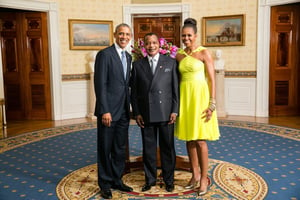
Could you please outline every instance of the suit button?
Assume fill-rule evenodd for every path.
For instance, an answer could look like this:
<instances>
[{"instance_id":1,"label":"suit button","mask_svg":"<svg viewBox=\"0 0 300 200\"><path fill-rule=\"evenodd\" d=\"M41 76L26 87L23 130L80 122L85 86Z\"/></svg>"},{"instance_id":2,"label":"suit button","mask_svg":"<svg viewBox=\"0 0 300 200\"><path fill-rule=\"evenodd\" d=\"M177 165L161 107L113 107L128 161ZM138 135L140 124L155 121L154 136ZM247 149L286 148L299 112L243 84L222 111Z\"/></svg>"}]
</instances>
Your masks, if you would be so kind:
<instances>
[{"instance_id":1,"label":"suit button","mask_svg":"<svg viewBox=\"0 0 300 200\"><path fill-rule=\"evenodd\" d=\"M160 105L162 102L163 101L160 101Z\"/></svg>"},{"instance_id":2,"label":"suit button","mask_svg":"<svg viewBox=\"0 0 300 200\"><path fill-rule=\"evenodd\" d=\"M159 94L163 93L161 92L163 91L159 91Z\"/></svg>"}]
</instances>

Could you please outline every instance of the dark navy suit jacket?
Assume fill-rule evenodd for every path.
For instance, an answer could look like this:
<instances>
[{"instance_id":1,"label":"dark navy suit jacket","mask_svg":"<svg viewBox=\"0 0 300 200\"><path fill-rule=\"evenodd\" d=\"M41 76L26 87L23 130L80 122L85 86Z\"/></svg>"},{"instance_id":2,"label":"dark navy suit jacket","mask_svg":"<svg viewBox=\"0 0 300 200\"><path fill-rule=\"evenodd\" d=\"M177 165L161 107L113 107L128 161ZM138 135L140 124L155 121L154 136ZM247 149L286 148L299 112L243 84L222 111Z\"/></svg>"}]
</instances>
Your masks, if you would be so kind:
<instances>
[{"instance_id":1,"label":"dark navy suit jacket","mask_svg":"<svg viewBox=\"0 0 300 200\"><path fill-rule=\"evenodd\" d=\"M129 87L130 67L132 58L130 54L126 52L127 63L127 67L126 80L124 77L122 63L114 44L113 45L103 50L99 51L96 57L95 64L94 82L96 98L95 116L100 117L105 113L111 113L113 121L117 121L120 117L125 106L129 115L130 111L130 102Z\"/></svg>"},{"instance_id":2,"label":"dark navy suit jacket","mask_svg":"<svg viewBox=\"0 0 300 200\"><path fill-rule=\"evenodd\" d=\"M141 59L134 62L133 65L131 80L131 102L134 116L141 114L145 123L162 122L169 121L171 113L178 113L179 102L178 79L178 73L177 64L176 60L161 54L158 61L154 75L152 74L149 63L147 57Z\"/></svg>"}]
</instances>

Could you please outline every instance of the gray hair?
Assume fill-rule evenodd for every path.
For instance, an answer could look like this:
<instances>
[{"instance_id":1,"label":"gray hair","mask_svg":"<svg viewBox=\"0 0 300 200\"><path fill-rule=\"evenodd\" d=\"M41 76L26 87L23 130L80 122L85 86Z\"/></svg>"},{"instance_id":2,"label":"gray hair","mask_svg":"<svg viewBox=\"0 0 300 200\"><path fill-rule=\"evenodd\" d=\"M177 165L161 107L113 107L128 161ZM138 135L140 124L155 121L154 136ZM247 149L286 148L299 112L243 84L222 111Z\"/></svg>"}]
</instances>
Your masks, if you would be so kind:
<instances>
[{"instance_id":1,"label":"gray hair","mask_svg":"<svg viewBox=\"0 0 300 200\"><path fill-rule=\"evenodd\" d=\"M115 27L115 34L117 32L120 27L125 27L129 28L132 33L131 27L129 25L125 23L122 23L118 25Z\"/></svg>"}]
</instances>

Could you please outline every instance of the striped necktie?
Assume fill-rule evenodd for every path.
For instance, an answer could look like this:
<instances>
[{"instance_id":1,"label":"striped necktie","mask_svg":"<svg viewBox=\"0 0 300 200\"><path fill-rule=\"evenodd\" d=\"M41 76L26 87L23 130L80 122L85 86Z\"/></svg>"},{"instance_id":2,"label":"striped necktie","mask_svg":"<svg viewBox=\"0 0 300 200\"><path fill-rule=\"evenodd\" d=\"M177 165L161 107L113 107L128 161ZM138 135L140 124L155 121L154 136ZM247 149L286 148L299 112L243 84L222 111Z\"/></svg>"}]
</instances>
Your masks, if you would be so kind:
<instances>
[{"instance_id":1,"label":"striped necktie","mask_svg":"<svg viewBox=\"0 0 300 200\"><path fill-rule=\"evenodd\" d=\"M152 57L150 60L150 68L152 72L153 75L155 73L154 60Z\"/></svg>"}]
</instances>

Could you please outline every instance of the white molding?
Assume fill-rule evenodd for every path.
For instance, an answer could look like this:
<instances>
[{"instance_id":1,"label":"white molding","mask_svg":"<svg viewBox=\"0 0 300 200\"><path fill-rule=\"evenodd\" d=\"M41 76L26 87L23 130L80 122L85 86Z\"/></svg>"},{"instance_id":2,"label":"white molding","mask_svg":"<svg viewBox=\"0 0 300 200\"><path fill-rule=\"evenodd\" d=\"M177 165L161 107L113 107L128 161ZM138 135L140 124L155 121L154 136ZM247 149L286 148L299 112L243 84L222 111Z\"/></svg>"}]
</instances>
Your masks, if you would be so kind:
<instances>
[{"instance_id":1,"label":"white molding","mask_svg":"<svg viewBox=\"0 0 300 200\"><path fill-rule=\"evenodd\" d=\"M280 5L300 2L299 0L259 0L258 9L258 17L257 15L258 23L257 48L257 67L256 100L256 111L255 116L260 117L269 117L269 59L270 53L269 55L270 39L270 19L271 11L270 13L271 6L275 6Z\"/></svg>"},{"instance_id":2,"label":"white molding","mask_svg":"<svg viewBox=\"0 0 300 200\"><path fill-rule=\"evenodd\" d=\"M60 47L59 24L57 9L53 10L54 6L56 7L56 4L50 4L50 9L48 13L49 18L48 23L49 46L50 52L49 50L51 77L51 82L52 88L51 86L52 94L52 107L53 119L55 120L59 120L63 119L62 116L62 85L61 70L60 55L61 57Z\"/></svg>"},{"instance_id":3,"label":"white molding","mask_svg":"<svg viewBox=\"0 0 300 200\"><path fill-rule=\"evenodd\" d=\"M189 13L190 8L189 4L134 4L130 5L124 5L123 8L123 13L124 21L125 23L129 23L129 21L125 21L126 16L134 14L156 14L175 13ZM190 16L183 16L185 15L181 16L184 18Z\"/></svg>"},{"instance_id":4,"label":"white molding","mask_svg":"<svg viewBox=\"0 0 300 200\"><path fill-rule=\"evenodd\" d=\"M62 119L61 110L62 110L61 87L61 70L60 59L59 32L58 11L57 2L44 2L32 0L0 0L0 7L25 10L47 12L48 14L48 29L49 49L50 49L49 53L50 79L51 83L52 111L52 120L58 120ZM0 73L0 81L3 80L3 73ZM2 56L0 59L1 69L2 67Z\"/></svg>"},{"instance_id":5,"label":"white molding","mask_svg":"<svg viewBox=\"0 0 300 200\"><path fill-rule=\"evenodd\" d=\"M256 79L254 78L226 78L225 81L225 85L224 98L226 111L227 115L232 115L251 116L255 116L255 83Z\"/></svg>"},{"instance_id":6,"label":"white molding","mask_svg":"<svg viewBox=\"0 0 300 200\"><path fill-rule=\"evenodd\" d=\"M63 101L62 110L62 115L63 119L82 118L87 117L88 109L89 109L89 105L90 81L82 80L84 81L67 81L63 82L62 87L62 97Z\"/></svg>"},{"instance_id":7,"label":"white molding","mask_svg":"<svg viewBox=\"0 0 300 200\"><path fill-rule=\"evenodd\" d=\"M132 5L124 5L123 8L123 21L132 27L132 15L137 14L160 14L177 13L181 13L182 15L182 21L190 16L190 5L188 4L134 4Z\"/></svg>"},{"instance_id":8,"label":"white molding","mask_svg":"<svg viewBox=\"0 0 300 200\"><path fill-rule=\"evenodd\" d=\"M258 20L257 52L257 80L256 95L256 116L264 117L268 117L269 113L269 47L270 41L269 43L270 35L270 6L261 6L258 10L258 19L265 19L263 20Z\"/></svg>"},{"instance_id":9,"label":"white molding","mask_svg":"<svg viewBox=\"0 0 300 200\"><path fill-rule=\"evenodd\" d=\"M27 0L1 0L0 5L2 7L16 9L26 10L43 11L48 11L51 3L47 3L39 1Z\"/></svg>"},{"instance_id":10,"label":"white molding","mask_svg":"<svg viewBox=\"0 0 300 200\"><path fill-rule=\"evenodd\" d=\"M265 5L270 6L274 6L288 4L296 3L300 2L299 0L260 0L260 2L263 7L263 5L267 6Z\"/></svg>"}]
</instances>

